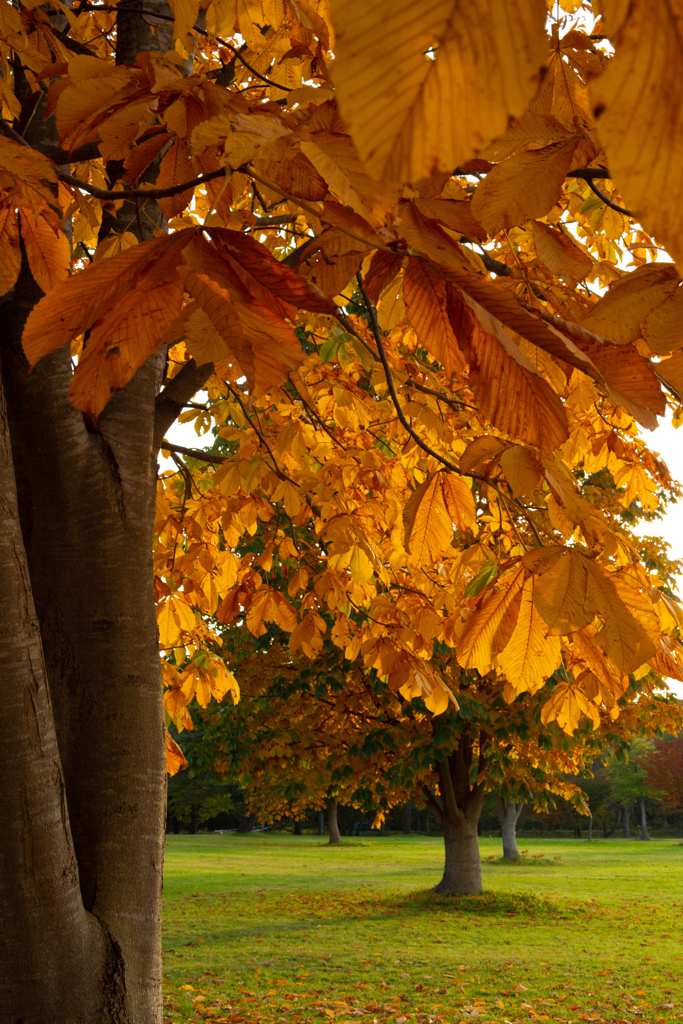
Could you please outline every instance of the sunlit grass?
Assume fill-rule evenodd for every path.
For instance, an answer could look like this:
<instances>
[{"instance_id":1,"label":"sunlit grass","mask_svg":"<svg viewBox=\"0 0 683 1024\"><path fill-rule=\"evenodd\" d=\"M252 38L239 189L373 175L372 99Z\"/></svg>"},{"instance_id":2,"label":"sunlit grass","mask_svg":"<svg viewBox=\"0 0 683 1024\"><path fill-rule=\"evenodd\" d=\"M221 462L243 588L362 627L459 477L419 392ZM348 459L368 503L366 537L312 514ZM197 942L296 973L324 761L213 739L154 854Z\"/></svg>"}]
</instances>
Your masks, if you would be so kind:
<instances>
[{"instance_id":1,"label":"sunlit grass","mask_svg":"<svg viewBox=\"0 0 683 1024\"><path fill-rule=\"evenodd\" d=\"M166 867L165 983L166 1020L176 1022L206 1018L238 1024L353 1020L411 1022L508 1021L668 1021L681 1016L681 926L683 914L683 846L678 840L653 842L528 840L521 844L525 852L519 864L500 864L500 840L481 840L485 893L478 897L443 897L431 893L442 868L442 840L424 837L380 837L329 847L319 836L169 836Z\"/></svg>"}]
</instances>

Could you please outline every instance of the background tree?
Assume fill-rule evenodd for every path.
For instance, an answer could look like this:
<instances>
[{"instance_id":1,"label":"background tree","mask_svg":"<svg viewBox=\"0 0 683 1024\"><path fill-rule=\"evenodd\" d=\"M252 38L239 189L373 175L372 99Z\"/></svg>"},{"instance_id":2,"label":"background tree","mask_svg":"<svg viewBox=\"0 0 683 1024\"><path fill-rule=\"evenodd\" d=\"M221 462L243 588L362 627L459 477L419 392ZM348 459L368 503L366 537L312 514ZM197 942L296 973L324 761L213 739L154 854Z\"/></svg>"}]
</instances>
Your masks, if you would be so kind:
<instances>
[{"instance_id":1,"label":"background tree","mask_svg":"<svg viewBox=\"0 0 683 1024\"><path fill-rule=\"evenodd\" d=\"M640 767L645 771L647 785L650 790L664 799L665 810L681 815L683 821L683 736L666 739L655 739L653 746L639 752L637 756Z\"/></svg>"}]
</instances>

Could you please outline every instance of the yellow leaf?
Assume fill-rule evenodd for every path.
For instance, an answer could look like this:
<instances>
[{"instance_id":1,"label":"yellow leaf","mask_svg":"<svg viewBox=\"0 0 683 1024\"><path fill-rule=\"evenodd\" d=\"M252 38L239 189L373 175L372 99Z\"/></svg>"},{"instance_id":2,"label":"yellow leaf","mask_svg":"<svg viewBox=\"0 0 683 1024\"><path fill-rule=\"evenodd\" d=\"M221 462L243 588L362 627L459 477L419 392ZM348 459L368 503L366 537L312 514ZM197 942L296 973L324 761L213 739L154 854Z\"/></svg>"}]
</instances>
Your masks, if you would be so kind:
<instances>
[{"instance_id":1,"label":"yellow leaf","mask_svg":"<svg viewBox=\"0 0 683 1024\"><path fill-rule=\"evenodd\" d=\"M590 86L591 99L597 114L597 131L606 152L606 162L626 205L643 225L674 258L679 269L683 269L683 87L679 71L683 63L683 31L680 6L667 0L633 0L628 4L618 4L610 13L616 12L609 34L616 49L605 70Z\"/></svg>"},{"instance_id":2,"label":"yellow leaf","mask_svg":"<svg viewBox=\"0 0 683 1024\"><path fill-rule=\"evenodd\" d=\"M115 256L138 244L139 241L133 233L128 231L121 234L115 233L110 234L98 244L93 257L94 260Z\"/></svg>"},{"instance_id":3,"label":"yellow leaf","mask_svg":"<svg viewBox=\"0 0 683 1024\"><path fill-rule=\"evenodd\" d=\"M172 12L175 18L173 39L182 38L189 33L197 21L199 6L199 0L168 0Z\"/></svg>"},{"instance_id":4,"label":"yellow leaf","mask_svg":"<svg viewBox=\"0 0 683 1024\"><path fill-rule=\"evenodd\" d=\"M544 725L555 720L566 733L571 735L576 729L583 713L593 720L593 727L597 728L600 723L599 713L594 703L586 697L581 688L572 684L560 683L556 688L552 696L543 707L541 713L541 720Z\"/></svg>"},{"instance_id":5,"label":"yellow leaf","mask_svg":"<svg viewBox=\"0 0 683 1024\"><path fill-rule=\"evenodd\" d=\"M302 620L295 628L291 634L289 642L289 647L292 653L296 653L300 649L308 658L313 659L321 652L323 644L322 637L311 615L307 613Z\"/></svg>"},{"instance_id":6,"label":"yellow leaf","mask_svg":"<svg viewBox=\"0 0 683 1024\"><path fill-rule=\"evenodd\" d=\"M247 627L254 636L263 636L267 630L264 623L273 622L285 631L292 632L296 626L298 619L294 609L284 596L267 588L262 588L253 595L251 605L247 613Z\"/></svg>"},{"instance_id":7,"label":"yellow leaf","mask_svg":"<svg viewBox=\"0 0 683 1024\"><path fill-rule=\"evenodd\" d=\"M416 9L411 0L334 0L331 17L337 34L333 75L342 114L349 125L354 142L371 175L385 181L414 181L440 170L449 170L470 158L504 130L510 117L521 115L534 94L546 56L545 5L541 0L508 0L503 14L496 0L481 0L475 7L457 0L430 0Z\"/></svg>"},{"instance_id":8,"label":"yellow leaf","mask_svg":"<svg viewBox=\"0 0 683 1024\"><path fill-rule=\"evenodd\" d=\"M485 179L477 188L472 203L472 213L492 236L505 229L524 224L528 220L545 216L558 201L565 177L571 166L578 139L572 138L539 149L514 155L494 166Z\"/></svg>"},{"instance_id":9,"label":"yellow leaf","mask_svg":"<svg viewBox=\"0 0 683 1024\"><path fill-rule=\"evenodd\" d=\"M547 636L547 626L535 608L533 598L535 578L531 576L524 581L521 592L521 600L517 612L516 623L508 641L498 655L498 666L517 694L528 690L532 693L536 692L560 665L562 657L561 643L558 637Z\"/></svg>"},{"instance_id":10,"label":"yellow leaf","mask_svg":"<svg viewBox=\"0 0 683 1024\"><path fill-rule=\"evenodd\" d=\"M652 351L659 355L666 355L683 347L683 286L679 285L673 293L668 297L648 315L644 332L645 340Z\"/></svg>"},{"instance_id":11,"label":"yellow leaf","mask_svg":"<svg viewBox=\"0 0 683 1024\"><path fill-rule=\"evenodd\" d=\"M430 565L443 556L453 539L453 523L444 498L441 478L443 474L437 471L413 492L403 511L403 521L405 533L404 545L411 555L411 561L418 566Z\"/></svg>"},{"instance_id":12,"label":"yellow leaf","mask_svg":"<svg viewBox=\"0 0 683 1024\"><path fill-rule=\"evenodd\" d=\"M70 247L67 238L60 229L57 233L41 215L37 217L30 211L20 210L21 232L32 275L43 292L47 292L68 277L71 261Z\"/></svg>"},{"instance_id":13,"label":"yellow leaf","mask_svg":"<svg viewBox=\"0 0 683 1024\"><path fill-rule=\"evenodd\" d=\"M46 202L53 202L57 193L57 178L54 166L48 158L28 146L23 146L4 137L0 137L0 169L12 175L16 180L16 187L21 190L24 184L37 192Z\"/></svg>"},{"instance_id":14,"label":"yellow leaf","mask_svg":"<svg viewBox=\"0 0 683 1024\"><path fill-rule=\"evenodd\" d=\"M642 326L651 313L660 309L667 298L673 295L679 286L679 276L671 263L650 265L636 269L612 284L606 295L595 304L581 322L581 326L619 345L634 341L642 335Z\"/></svg>"},{"instance_id":15,"label":"yellow leaf","mask_svg":"<svg viewBox=\"0 0 683 1024\"><path fill-rule=\"evenodd\" d=\"M669 358L654 364L654 368L657 375L660 378L669 386L676 395L680 401L683 401L683 352L679 349Z\"/></svg>"},{"instance_id":16,"label":"yellow leaf","mask_svg":"<svg viewBox=\"0 0 683 1024\"><path fill-rule=\"evenodd\" d=\"M439 715L443 713L448 709L449 703L449 697L447 692L440 687L435 686L430 694L423 697L426 707L435 715Z\"/></svg>"},{"instance_id":17,"label":"yellow leaf","mask_svg":"<svg viewBox=\"0 0 683 1024\"><path fill-rule=\"evenodd\" d=\"M452 474L441 474L441 483L445 505L452 521L460 531L465 531L473 525L476 519L476 508L471 488L466 481Z\"/></svg>"},{"instance_id":18,"label":"yellow leaf","mask_svg":"<svg viewBox=\"0 0 683 1024\"><path fill-rule=\"evenodd\" d=\"M368 583L373 574L373 565L372 561L360 545L354 545L351 550L349 564L352 579L360 585Z\"/></svg>"},{"instance_id":19,"label":"yellow leaf","mask_svg":"<svg viewBox=\"0 0 683 1024\"><path fill-rule=\"evenodd\" d=\"M476 668L483 676L492 669L495 656L506 644L514 624L515 610L519 601L525 576L524 570L519 569L502 577L498 589L484 598L479 607L475 610L458 631L456 643L456 654L459 664L464 668Z\"/></svg>"},{"instance_id":20,"label":"yellow leaf","mask_svg":"<svg viewBox=\"0 0 683 1024\"><path fill-rule=\"evenodd\" d=\"M195 628L195 613L179 594L171 594L167 600L159 609L157 616L161 647L170 648L175 646L180 637L182 632L188 632Z\"/></svg>"},{"instance_id":21,"label":"yellow leaf","mask_svg":"<svg viewBox=\"0 0 683 1024\"><path fill-rule=\"evenodd\" d=\"M566 635L582 628L593 620L595 612L587 607L586 595L587 585L587 572L584 559L560 548L556 548L547 554L556 556L537 579L534 589L534 599L537 609L548 626L548 636Z\"/></svg>"},{"instance_id":22,"label":"yellow leaf","mask_svg":"<svg viewBox=\"0 0 683 1024\"><path fill-rule=\"evenodd\" d=\"M570 283L576 284L591 272L593 265L591 258L565 233L544 223L534 220L532 224L532 232L537 253L540 259L553 275L566 278Z\"/></svg>"},{"instance_id":23,"label":"yellow leaf","mask_svg":"<svg viewBox=\"0 0 683 1024\"><path fill-rule=\"evenodd\" d=\"M515 498L521 497L529 493L540 485L542 474L542 467L535 455L529 449L516 445L508 446L501 454L499 461L502 470Z\"/></svg>"}]
</instances>

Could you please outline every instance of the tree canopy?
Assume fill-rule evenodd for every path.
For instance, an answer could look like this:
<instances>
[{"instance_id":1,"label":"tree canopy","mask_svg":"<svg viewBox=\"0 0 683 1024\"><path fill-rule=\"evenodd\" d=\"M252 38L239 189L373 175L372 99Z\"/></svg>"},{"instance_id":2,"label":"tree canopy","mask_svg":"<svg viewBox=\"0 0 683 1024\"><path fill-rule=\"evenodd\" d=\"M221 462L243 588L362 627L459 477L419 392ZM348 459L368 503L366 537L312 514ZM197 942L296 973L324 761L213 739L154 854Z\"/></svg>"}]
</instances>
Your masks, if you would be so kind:
<instances>
[{"instance_id":1,"label":"tree canopy","mask_svg":"<svg viewBox=\"0 0 683 1024\"><path fill-rule=\"evenodd\" d=\"M160 1021L159 905L164 797L162 693L154 610L158 615L168 716L188 728L191 704L238 693L238 682L223 657L220 624L241 623L257 638L275 627L287 634L290 656L316 659L325 641L404 700L420 699L430 715L463 714L463 679L510 707L539 702L538 723L568 735L628 719L626 693L657 699L659 677L683 678L678 632L681 613L654 545L643 554L628 530L635 516L654 516L677 488L642 436L670 406L678 420L682 387L680 22L665 0L545 5L541 0L360 3L355 0L155 0L65 4L2 0L0 26L0 279L3 296L0 425L0 556L6 581L0 600L4 853L0 909L9 926L0 946L0 991L16 1020ZM180 449L166 434L179 415L217 433L213 452ZM179 473L161 475L154 528L155 454L161 449L174 455ZM167 738L172 769L183 753Z\"/></svg>"}]
</instances>

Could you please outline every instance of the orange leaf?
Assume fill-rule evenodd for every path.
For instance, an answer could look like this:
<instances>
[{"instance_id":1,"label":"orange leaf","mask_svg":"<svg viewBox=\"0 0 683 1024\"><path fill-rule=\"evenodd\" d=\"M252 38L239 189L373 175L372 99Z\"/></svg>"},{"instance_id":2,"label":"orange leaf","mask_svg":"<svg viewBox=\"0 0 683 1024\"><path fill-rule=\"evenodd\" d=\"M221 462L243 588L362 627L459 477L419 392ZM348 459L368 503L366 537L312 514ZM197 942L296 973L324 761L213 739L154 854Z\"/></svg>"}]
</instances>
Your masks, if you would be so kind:
<instances>
[{"instance_id":1,"label":"orange leaf","mask_svg":"<svg viewBox=\"0 0 683 1024\"><path fill-rule=\"evenodd\" d=\"M68 240L61 230L57 232L48 224L44 218L26 210L20 210L21 233L32 275L43 292L47 293L54 287L68 278L71 261L71 255Z\"/></svg>"},{"instance_id":2,"label":"orange leaf","mask_svg":"<svg viewBox=\"0 0 683 1024\"><path fill-rule=\"evenodd\" d=\"M133 287L144 288L145 277L153 273L155 281L163 282L165 275L171 276L180 256L180 252L193 235L193 231L181 231L167 237L157 238L127 250L114 257L102 260L69 278L66 282L55 288L36 305L27 319L23 337L24 351L31 367L45 355L70 342L78 335L91 328L114 304L127 295Z\"/></svg>"},{"instance_id":3,"label":"orange leaf","mask_svg":"<svg viewBox=\"0 0 683 1024\"><path fill-rule=\"evenodd\" d=\"M21 268L21 256L19 230L16 214L12 203L7 203L0 212L0 294L4 295L12 289L16 282Z\"/></svg>"}]
</instances>

